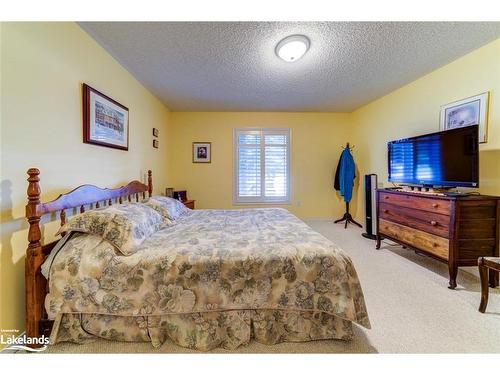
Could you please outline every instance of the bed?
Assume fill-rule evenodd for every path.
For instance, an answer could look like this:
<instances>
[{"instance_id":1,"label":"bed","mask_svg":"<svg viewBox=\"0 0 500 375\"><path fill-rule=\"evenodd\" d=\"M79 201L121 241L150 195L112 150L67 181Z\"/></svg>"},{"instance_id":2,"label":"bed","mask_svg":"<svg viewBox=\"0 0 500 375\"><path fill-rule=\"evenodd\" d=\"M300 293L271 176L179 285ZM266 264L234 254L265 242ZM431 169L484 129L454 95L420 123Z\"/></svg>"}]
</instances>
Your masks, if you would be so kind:
<instances>
[{"instance_id":1,"label":"bed","mask_svg":"<svg viewBox=\"0 0 500 375\"><path fill-rule=\"evenodd\" d=\"M152 196L152 175L149 170L147 185L135 181L119 189L101 189L86 185L45 204L40 203L39 170L29 169L27 215L30 226L29 236L30 240L26 261L27 311L27 336L50 335L51 343L69 341L82 343L97 337L123 341L150 341L155 348L168 339L181 346L205 351L218 347L233 349L253 339L266 344L274 344L285 341L306 341L324 339L350 340L353 334L352 323L369 328L370 324L361 287L351 260L339 248L284 209L188 210L150 235L130 254L124 255L100 236L79 232L63 233L64 239L44 247L40 242L39 220L41 215L53 212L62 212L61 224L66 225L65 210L78 206L83 213L98 202L119 206L125 202L135 205ZM42 265L51 253L48 282L41 273Z\"/></svg>"}]
</instances>

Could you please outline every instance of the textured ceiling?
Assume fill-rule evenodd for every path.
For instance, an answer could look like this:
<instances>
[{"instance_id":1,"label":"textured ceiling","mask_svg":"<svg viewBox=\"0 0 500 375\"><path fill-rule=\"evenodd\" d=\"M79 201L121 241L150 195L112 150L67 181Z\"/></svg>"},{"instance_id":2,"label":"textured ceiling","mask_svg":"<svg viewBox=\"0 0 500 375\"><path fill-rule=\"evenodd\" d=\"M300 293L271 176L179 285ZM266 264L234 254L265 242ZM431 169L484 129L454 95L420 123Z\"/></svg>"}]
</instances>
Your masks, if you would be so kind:
<instances>
[{"instance_id":1,"label":"textured ceiling","mask_svg":"<svg viewBox=\"0 0 500 375\"><path fill-rule=\"evenodd\" d=\"M390 22L156 22L84 22L79 25L92 36L114 57L173 111L324 111L349 112L499 37L500 23ZM275 56L274 48L281 39L290 34L305 34L311 39L311 47L307 54L298 62L286 63Z\"/></svg>"}]
</instances>

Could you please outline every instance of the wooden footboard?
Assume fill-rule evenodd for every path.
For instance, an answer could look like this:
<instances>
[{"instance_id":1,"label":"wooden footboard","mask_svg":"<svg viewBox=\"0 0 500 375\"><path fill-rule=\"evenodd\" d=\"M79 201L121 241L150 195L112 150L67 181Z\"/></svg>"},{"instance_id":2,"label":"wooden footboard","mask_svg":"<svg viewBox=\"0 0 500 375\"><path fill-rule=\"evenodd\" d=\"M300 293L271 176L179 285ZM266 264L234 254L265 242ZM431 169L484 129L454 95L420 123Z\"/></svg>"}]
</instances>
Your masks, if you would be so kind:
<instances>
[{"instance_id":1,"label":"wooden footboard","mask_svg":"<svg viewBox=\"0 0 500 375\"><path fill-rule=\"evenodd\" d=\"M66 209L77 209L81 214L87 209L92 209L125 201L138 201L146 196L146 191L150 198L153 190L152 175L151 169L148 173L148 185L144 184L138 181L133 181L124 186L114 189L105 189L92 185L82 185L67 193L61 195L54 200L46 203L41 203L40 198L41 194L39 170L31 167L27 172L29 176L28 181L26 215L29 225L28 240L29 244L27 249L25 263L26 313L26 336L31 337L49 336L52 325L52 322L48 320L44 305L45 298L48 291L48 284L41 272L41 266L55 245L57 241L43 245L41 241L40 219L43 215L59 212L61 226L66 222Z\"/></svg>"}]
</instances>

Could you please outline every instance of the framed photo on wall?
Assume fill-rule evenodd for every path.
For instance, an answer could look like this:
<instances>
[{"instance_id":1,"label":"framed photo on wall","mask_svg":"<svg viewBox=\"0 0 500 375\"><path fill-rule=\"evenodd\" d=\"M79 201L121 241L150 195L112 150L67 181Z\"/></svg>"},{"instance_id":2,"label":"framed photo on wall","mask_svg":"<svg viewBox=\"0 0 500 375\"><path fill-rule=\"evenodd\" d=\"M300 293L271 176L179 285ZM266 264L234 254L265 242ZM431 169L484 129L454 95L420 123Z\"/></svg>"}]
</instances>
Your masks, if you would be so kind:
<instances>
[{"instance_id":1,"label":"framed photo on wall","mask_svg":"<svg viewBox=\"0 0 500 375\"><path fill-rule=\"evenodd\" d=\"M86 84L83 84L83 139L84 143L92 144L124 150L128 151L129 135L129 113L128 108Z\"/></svg>"},{"instance_id":2,"label":"framed photo on wall","mask_svg":"<svg viewBox=\"0 0 500 375\"><path fill-rule=\"evenodd\" d=\"M479 143L483 143L487 142L487 129L488 111L489 91L475 96L447 104L441 107L440 122L440 130L447 130L474 125L479 125Z\"/></svg>"},{"instance_id":3,"label":"framed photo on wall","mask_svg":"<svg viewBox=\"0 0 500 375\"><path fill-rule=\"evenodd\" d=\"M209 142L193 142L193 163L211 163L211 143Z\"/></svg>"}]
</instances>

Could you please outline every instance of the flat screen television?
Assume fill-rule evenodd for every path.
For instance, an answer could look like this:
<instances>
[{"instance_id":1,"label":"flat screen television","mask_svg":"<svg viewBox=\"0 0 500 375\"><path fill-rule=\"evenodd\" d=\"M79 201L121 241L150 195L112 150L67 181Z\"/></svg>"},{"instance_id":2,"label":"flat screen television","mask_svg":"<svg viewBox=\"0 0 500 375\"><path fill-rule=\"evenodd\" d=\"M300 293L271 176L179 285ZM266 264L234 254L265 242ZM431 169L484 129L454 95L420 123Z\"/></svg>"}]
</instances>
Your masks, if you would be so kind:
<instances>
[{"instance_id":1,"label":"flat screen television","mask_svg":"<svg viewBox=\"0 0 500 375\"><path fill-rule=\"evenodd\" d=\"M479 187L478 125L465 127L388 142L388 166L390 182L414 185L449 187Z\"/></svg>"}]
</instances>

